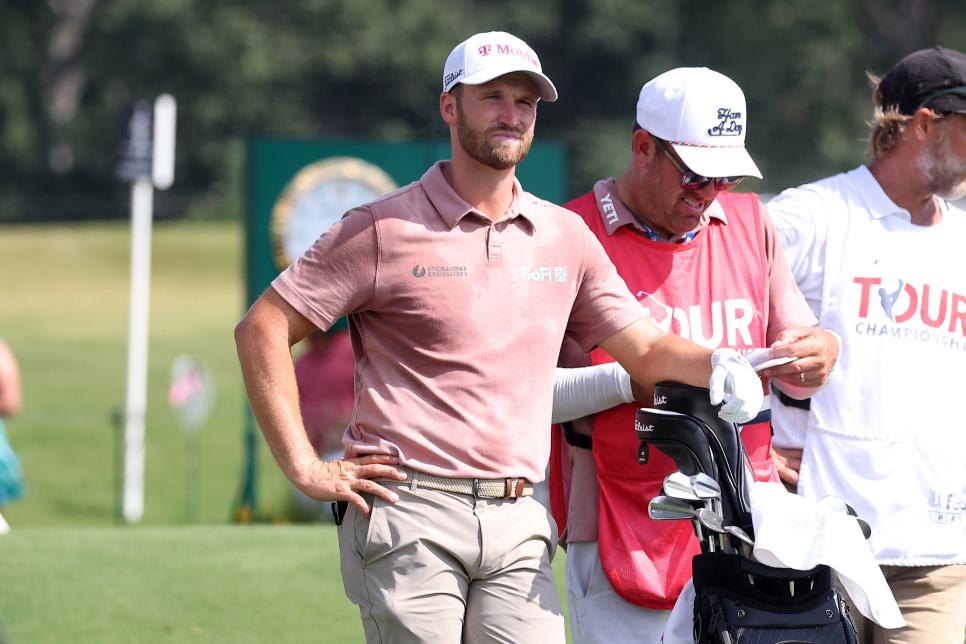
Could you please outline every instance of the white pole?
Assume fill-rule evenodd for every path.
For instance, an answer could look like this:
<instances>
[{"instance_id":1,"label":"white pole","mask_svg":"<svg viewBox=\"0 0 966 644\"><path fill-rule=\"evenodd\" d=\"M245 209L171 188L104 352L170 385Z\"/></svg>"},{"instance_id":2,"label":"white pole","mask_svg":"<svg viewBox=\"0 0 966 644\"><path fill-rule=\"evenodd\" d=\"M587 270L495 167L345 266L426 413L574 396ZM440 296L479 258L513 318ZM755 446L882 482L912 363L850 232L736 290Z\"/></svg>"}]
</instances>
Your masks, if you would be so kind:
<instances>
[{"instance_id":1,"label":"white pole","mask_svg":"<svg viewBox=\"0 0 966 644\"><path fill-rule=\"evenodd\" d=\"M174 178L175 160L176 101L172 96L165 94L157 98L154 105L153 134L153 158L152 169L153 185L160 190L165 190L171 186Z\"/></svg>"},{"instance_id":2,"label":"white pole","mask_svg":"<svg viewBox=\"0 0 966 644\"><path fill-rule=\"evenodd\" d=\"M130 302L125 426L124 475L122 509L125 520L130 523L138 522L143 516L144 504L144 446L147 380L149 302L151 251L151 234L153 211L153 188L150 176L141 176L133 182L131 195L132 227Z\"/></svg>"}]
</instances>

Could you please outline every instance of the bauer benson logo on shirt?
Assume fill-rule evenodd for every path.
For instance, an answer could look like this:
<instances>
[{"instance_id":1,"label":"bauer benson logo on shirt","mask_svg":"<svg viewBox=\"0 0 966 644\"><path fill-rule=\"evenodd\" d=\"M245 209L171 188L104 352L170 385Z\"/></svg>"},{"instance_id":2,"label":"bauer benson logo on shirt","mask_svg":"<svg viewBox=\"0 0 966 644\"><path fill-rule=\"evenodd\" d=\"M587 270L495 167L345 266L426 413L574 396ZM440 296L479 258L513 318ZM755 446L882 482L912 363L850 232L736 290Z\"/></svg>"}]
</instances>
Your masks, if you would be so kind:
<instances>
[{"instance_id":1,"label":"bauer benson logo on shirt","mask_svg":"<svg viewBox=\"0 0 966 644\"><path fill-rule=\"evenodd\" d=\"M413 276L417 278L430 277L430 278L443 277L468 277L468 271L467 266L463 265L433 265L423 266L418 264L413 267L412 272Z\"/></svg>"},{"instance_id":2,"label":"bauer benson logo on shirt","mask_svg":"<svg viewBox=\"0 0 966 644\"><path fill-rule=\"evenodd\" d=\"M524 281L565 283L567 280L567 273L566 266L536 266L534 267L523 267L521 270L521 276Z\"/></svg>"}]
</instances>

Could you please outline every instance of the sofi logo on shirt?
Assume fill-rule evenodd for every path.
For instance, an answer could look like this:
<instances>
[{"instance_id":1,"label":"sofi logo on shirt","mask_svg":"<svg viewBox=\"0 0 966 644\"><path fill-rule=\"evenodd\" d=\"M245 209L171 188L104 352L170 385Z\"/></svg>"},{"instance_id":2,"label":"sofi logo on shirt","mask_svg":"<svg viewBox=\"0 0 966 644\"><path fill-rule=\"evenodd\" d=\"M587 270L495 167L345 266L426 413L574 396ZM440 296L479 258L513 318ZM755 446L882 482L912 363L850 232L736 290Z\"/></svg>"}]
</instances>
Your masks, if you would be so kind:
<instances>
[{"instance_id":1,"label":"sofi logo on shirt","mask_svg":"<svg viewBox=\"0 0 966 644\"><path fill-rule=\"evenodd\" d=\"M754 312L751 302L743 298L732 298L721 301L711 301L709 314L706 316L702 306L697 304L685 308L669 306L653 295L645 291L638 291L635 295L644 308L645 314L653 320L663 331L679 335L707 348L716 348L720 346L741 347L753 346L751 331L751 324L754 318Z\"/></svg>"},{"instance_id":2,"label":"sofi logo on shirt","mask_svg":"<svg viewBox=\"0 0 966 644\"><path fill-rule=\"evenodd\" d=\"M565 283L567 280L567 273L566 266L539 266L537 267L523 267L521 270L521 276L523 280L537 282L550 282Z\"/></svg>"}]
</instances>

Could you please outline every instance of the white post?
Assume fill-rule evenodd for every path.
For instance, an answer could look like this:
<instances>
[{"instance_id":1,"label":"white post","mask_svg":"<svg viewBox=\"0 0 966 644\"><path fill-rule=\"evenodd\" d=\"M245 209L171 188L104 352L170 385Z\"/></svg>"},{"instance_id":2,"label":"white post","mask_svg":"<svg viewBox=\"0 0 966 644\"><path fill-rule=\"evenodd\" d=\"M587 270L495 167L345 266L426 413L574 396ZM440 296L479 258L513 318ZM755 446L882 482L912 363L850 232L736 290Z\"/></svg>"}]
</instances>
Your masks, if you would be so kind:
<instances>
[{"instance_id":1,"label":"white post","mask_svg":"<svg viewBox=\"0 0 966 644\"><path fill-rule=\"evenodd\" d=\"M147 369L152 217L153 213L153 189L150 176L143 176L133 182L131 196L132 226L130 299L125 426L124 474L122 510L125 520L130 523L138 522L144 514L144 444L147 391Z\"/></svg>"},{"instance_id":2,"label":"white post","mask_svg":"<svg viewBox=\"0 0 966 644\"><path fill-rule=\"evenodd\" d=\"M153 116L144 109L136 112L130 124L132 169L125 169L124 177L133 180L131 194L132 231L129 330L124 446L122 513L127 523L135 523L142 518L144 510L145 422L147 399L148 341L151 259L151 238L153 211L153 188L166 189L173 183L174 173L176 102L170 94L157 97L153 107ZM144 162L151 163L146 169Z\"/></svg>"}]
</instances>

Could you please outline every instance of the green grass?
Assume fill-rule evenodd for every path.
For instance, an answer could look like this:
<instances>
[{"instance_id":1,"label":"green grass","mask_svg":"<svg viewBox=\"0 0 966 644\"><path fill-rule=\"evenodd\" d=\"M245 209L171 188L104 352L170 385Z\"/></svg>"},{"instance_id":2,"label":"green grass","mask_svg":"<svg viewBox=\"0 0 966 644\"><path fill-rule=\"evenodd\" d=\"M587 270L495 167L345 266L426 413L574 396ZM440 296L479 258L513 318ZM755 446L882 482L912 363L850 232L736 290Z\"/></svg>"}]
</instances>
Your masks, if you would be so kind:
<instances>
[{"instance_id":1,"label":"green grass","mask_svg":"<svg viewBox=\"0 0 966 644\"><path fill-rule=\"evenodd\" d=\"M109 418L112 410L124 407L129 275L129 225L123 223L0 227L0 279L4 285L0 307L0 330L19 358L24 380L24 410L7 428L25 467L28 496L3 511L14 526L69 525L109 525L114 517L114 433ZM201 490L196 501L200 523L223 522L229 517L242 472L244 403L241 380L234 351L232 328L243 312L242 234L238 223L163 222L154 225L150 321L149 384L146 437L145 525L181 523L185 518L186 440L166 402L170 365L177 355L186 353L201 357L213 372L218 400L200 436ZM285 510L287 488L264 449L260 449L260 509L269 515Z\"/></svg>"},{"instance_id":2,"label":"green grass","mask_svg":"<svg viewBox=\"0 0 966 644\"><path fill-rule=\"evenodd\" d=\"M334 527L225 526L221 527L62 529L16 529L0 541L0 589L0 610L12 643L39 643L86 642L100 644L165 642L253 643L362 642L361 627L357 613L342 592Z\"/></svg>"},{"instance_id":3,"label":"green grass","mask_svg":"<svg viewBox=\"0 0 966 644\"><path fill-rule=\"evenodd\" d=\"M358 611L342 593L337 542L334 526L206 526L198 527L104 528L16 528L0 541L0 617L4 621L10 644L60 644L66 642L98 644L174 644L183 642L215 644L303 644L307 642L341 643L364 642ZM562 552L555 563L559 579L563 564Z\"/></svg>"}]
</instances>

